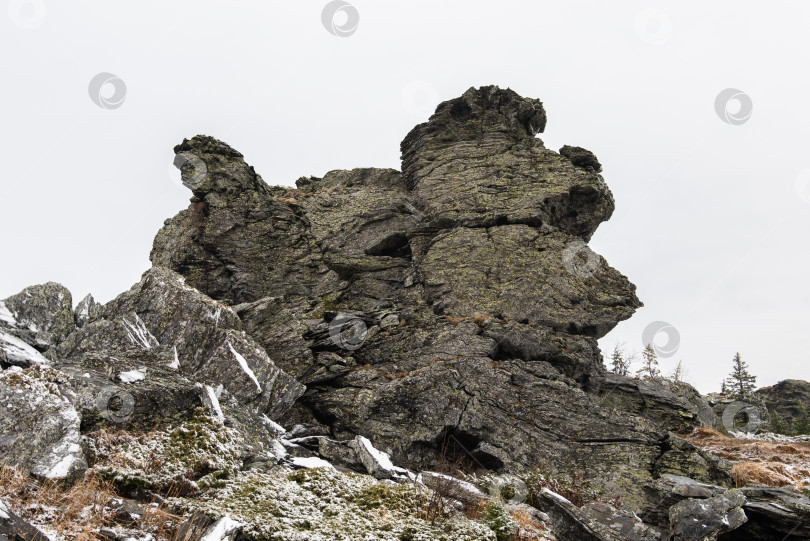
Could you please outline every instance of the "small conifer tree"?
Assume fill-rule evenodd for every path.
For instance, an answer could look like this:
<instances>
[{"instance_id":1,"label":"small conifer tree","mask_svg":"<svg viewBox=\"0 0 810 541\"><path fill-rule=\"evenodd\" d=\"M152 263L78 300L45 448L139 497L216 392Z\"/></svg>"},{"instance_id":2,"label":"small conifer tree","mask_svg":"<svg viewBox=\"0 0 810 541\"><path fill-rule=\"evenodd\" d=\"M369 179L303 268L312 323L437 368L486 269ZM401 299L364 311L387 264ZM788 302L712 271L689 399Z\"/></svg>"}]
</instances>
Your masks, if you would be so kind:
<instances>
[{"instance_id":1,"label":"small conifer tree","mask_svg":"<svg viewBox=\"0 0 810 541\"><path fill-rule=\"evenodd\" d=\"M642 358L643 364L636 375L652 378L660 378L661 374L659 369L657 356L651 344L647 344L642 353Z\"/></svg>"},{"instance_id":2,"label":"small conifer tree","mask_svg":"<svg viewBox=\"0 0 810 541\"><path fill-rule=\"evenodd\" d=\"M733 367L730 376L726 379L727 389L736 399L747 399L755 389L756 376L753 376L749 371L748 364L741 360L740 352L737 352L733 360Z\"/></svg>"}]
</instances>

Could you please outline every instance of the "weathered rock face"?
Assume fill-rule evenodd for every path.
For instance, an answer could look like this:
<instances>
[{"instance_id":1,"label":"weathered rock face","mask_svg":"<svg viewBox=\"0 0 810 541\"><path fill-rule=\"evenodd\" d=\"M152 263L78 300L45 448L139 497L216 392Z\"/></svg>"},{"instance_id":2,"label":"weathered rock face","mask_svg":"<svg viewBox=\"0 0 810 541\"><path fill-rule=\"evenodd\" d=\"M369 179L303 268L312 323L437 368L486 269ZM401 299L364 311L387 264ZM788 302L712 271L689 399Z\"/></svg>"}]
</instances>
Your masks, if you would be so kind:
<instances>
[{"instance_id":1,"label":"weathered rock face","mask_svg":"<svg viewBox=\"0 0 810 541\"><path fill-rule=\"evenodd\" d=\"M60 284L49 283L27 287L19 293L0 301L0 368L11 366L26 367L45 364L49 362L43 353L63 341L68 334L74 330L74 318L72 310L72 298L70 292Z\"/></svg>"},{"instance_id":2,"label":"weathered rock face","mask_svg":"<svg viewBox=\"0 0 810 541\"><path fill-rule=\"evenodd\" d=\"M42 351L61 342L74 328L74 322L71 293L63 286L56 283L50 282L45 284L27 287L21 292L2 301L6 311L12 315L16 327L26 329L34 334L37 344Z\"/></svg>"},{"instance_id":3,"label":"weathered rock face","mask_svg":"<svg viewBox=\"0 0 810 541\"><path fill-rule=\"evenodd\" d=\"M78 387L85 425L92 424L94 409L102 416L106 413L99 405L99 384L104 383L114 394L122 390L134 397L133 418L143 424L190 413L195 405L202 405L194 382L225 390L242 404L271 417L278 417L289 409L305 388L276 366L263 349L241 330L241 321L232 309L187 286L181 275L156 266L146 273L139 283L97 311L96 317L87 321L58 348L56 366L75 375L74 385ZM108 377L97 383L93 376L100 373Z\"/></svg>"},{"instance_id":4,"label":"weathered rock face","mask_svg":"<svg viewBox=\"0 0 810 541\"><path fill-rule=\"evenodd\" d=\"M757 390L753 395L765 404L768 412L776 412L787 423L798 422L802 416L801 408L804 407L804 413L810 412L810 382L799 380L788 379L780 382L775 385Z\"/></svg>"},{"instance_id":5,"label":"weathered rock face","mask_svg":"<svg viewBox=\"0 0 810 541\"><path fill-rule=\"evenodd\" d=\"M296 189L267 186L236 150L210 137L198 136L175 147L184 180L194 194L189 207L167 222L154 241L152 263L182 273L188 283L214 299L233 305L247 330L283 370L308 386L285 423L318 426L340 441L364 435L399 464L421 470L434 468L442 454L465 459L475 467L495 470L532 468L542 461L553 469L582 471L637 511L654 505L643 488L671 464L692 464L691 451L673 447L667 432L709 423L703 403L677 399L669 390L649 390L651 408L617 407L599 397L605 375L596 341L641 305L632 284L587 247L586 241L614 209L613 198L599 173L601 166L593 154L576 146L550 151L534 136L545 127L546 116L541 103L495 87L482 87L440 105L428 122L415 127L402 143L403 172L386 169L331 171L322 178L299 178ZM697 465L689 471L703 481L720 483L728 477Z\"/></svg>"},{"instance_id":6,"label":"weathered rock face","mask_svg":"<svg viewBox=\"0 0 810 541\"><path fill-rule=\"evenodd\" d=\"M709 403L691 386L685 383L659 379L640 379L609 373L601 381L598 393L606 404L621 410L636 414L655 421L675 432L685 432L698 425L716 428L719 420Z\"/></svg>"},{"instance_id":7,"label":"weathered rock face","mask_svg":"<svg viewBox=\"0 0 810 541\"><path fill-rule=\"evenodd\" d=\"M734 489L717 496L702 500L694 499L689 499L670 507L670 515L671 529L675 541L715 541L718 535L737 529L748 520L742 508L747 499L740 490Z\"/></svg>"},{"instance_id":8,"label":"weathered rock face","mask_svg":"<svg viewBox=\"0 0 810 541\"><path fill-rule=\"evenodd\" d=\"M82 475L87 467L80 444L80 416L61 387L68 379L64 374L50 368L38 366L25 371L18 367L0 372L0 461L29 472L38 478L52 480L74 480Z\"/></svg>"},{"instance_id":9,"label":"weathered rock face","mask_svg":"<svg viewBox=\"0 0 810 541\"><path fill-rule=\"evenodd\" d=\"M810 498L784 488L756 487L746 487L741 490L748 501L743 508L748 518L748 522L736 531L728 534L720 539L740 541L768 541L773 540L784 541L792 539L810 539Z\"/></svg>"},{"instance_id":10,"label":"weathered rock face","mask_svg":"<svg viewBox=\"0 0 810 541\"><path fill-rule=\"evenodd\" d=\"M730 465L677 435L698 426L717 426L717 415L690 385L606 375L596 341L640 306L632 284L585 244L614 208L596 156L581 147L566 146L555 153L534 136L546 126L542 103L496 87L483 87L441 104L429 121L414 128L402 143L403 170L357 169L298 179L297 189L268 187L236 150L212 138L199 135L175 148L183 179L194 195L189 208L167 222L155 239L151 267L133 287L102 307L89 295L72 311L69 292L57 284L36 285L0 303L0 458L43 479L73 480L87 469L114 482L121 495L148 501L175 493L176 512L195 515L178 533L181 538L296 539L386 532L378 538L489 539L506 536L513 518L537 534L550 519L558 540L651 541L669 537L770 539L805 530L808 498L777 489L731 490ZM542 487L560 472L598 489L602 497L579 507ZM440 526L422 516L426 497L434 498L450 484L453 492L441 495L442 507L486 509L483 520L454 520ZM487 472L479 486L443 474L447 465ZM406 513L384 529L376 518L388 510ZM522 503L529 493L545 513Z\"/></svg>"}]
</instances>

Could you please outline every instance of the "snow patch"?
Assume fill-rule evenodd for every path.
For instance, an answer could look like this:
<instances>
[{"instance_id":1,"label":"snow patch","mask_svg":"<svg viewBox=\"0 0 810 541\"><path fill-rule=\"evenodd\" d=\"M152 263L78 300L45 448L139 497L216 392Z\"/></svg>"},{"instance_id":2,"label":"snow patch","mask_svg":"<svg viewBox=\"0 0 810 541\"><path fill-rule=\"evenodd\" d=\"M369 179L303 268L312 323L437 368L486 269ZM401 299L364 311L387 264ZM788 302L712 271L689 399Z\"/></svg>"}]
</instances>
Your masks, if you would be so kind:
<instances>
[{"instance_id":1,"label":"snow patch","mask_svg":"<svg viewBox=\"0 0 810 541\"><path fill-rule=\"evenodd\" d=\"M17 324L16 320L13 314L7 308L3 301L0 301L0 320L12 326L16 326Z\"/></svg>"},{"instance_id":2,"label":"snow patch","mask_svg":"<svg viewBox=\"0 0 810 541\"><path fill-rule=\"evenodd\" d=\"M64 457L55 465L49 471L46 476L51 479L63 479L67 477L73 467L74 463L79 460L77 456L72 454Z\"/></svg>"},{"instance_id":3,"label":"snow patch","mask_svg":"<svg viewBox=\"0 0 810 541\"><path fill-rule=\"evenodd\" d=\"M377 463L379 467L387 471L394 471L396 468L391 461L389 455L376 449L366 437L360 436L357 439Z\"/></svg>"},{"instance_id":4,"label":"snow patch","mask_svg":"<svg viewBox=\"0 0 810 541\"><path fill-rule=\"evenodd\" d=\"M271 420L266 414L262 414L264 424L278 436L285 434L286 430L280 425Z\"/></svg>"},{"instance_id":5,"label":"snow patch","mask_svg":"<svg viewBox=\"0 0 810 541\"><path fill-rule=\"evenodd\" d=\"M220 421L224 421L224 415L223 413L215 391L210 385L204 385L213 410L217 417Z\"/></svg>"},{"instance_id":6,"label":"snow patch","mask_svg":"<svg viewBox=\"0 0 810 541\"><path fill-rule=\"evenodd\" d=\"M2 500L0 500L0 519L9 519L10 517L8 513L9 513L9 509L8 508Z\"/></svg>"},{"instance_id":7,"label":"snow patch","mask_svg":"<svg viewBox=\"0 0 810 541\"><path fill-rule=\"evenodd\" d=\"M134 315L135 319L134 323L130 323L126 318L122 318L122 322L126 329L128 337L133 344L147 350L149 350L160 345L158 341L148 330L143 322L136 312Z\"/></svg>"},{"instance_id":8,"label":"snow patch","mask_svg":"<svg viewBox=\"0 0 810 541\"><path fill-rule=\"evenodd\" d=\"M244 357L235 350L230 342L228 342L228 347L235 357L237 361L242 369L247 375L255 384L260 394L262 392L262 388L257 379L254 373L250 368Z\"/></svg>"},{"instance_id":9,"label":"snow patch","mask_svg":"<svg viewBox=\"0 0 810 541\"><path fill-rule=\"evenodd\" d=\"M174 360L167 366L170 368L175 370L180 368L180 364L176 346L174 346Z\"/></svg>"},{"instance_id":10,"label":"snow patch","mask_svg":"<svg viewBox=\"0 0 810 541\"><path fill-rule=\"evenodd\" d=\"M205 534L200 541L222 541L239 528L243 527L243 524L234 520L227 515L216 522L207 529Z\"/></svg>"},{"instance_id":11,"label":"snow patch","mask_svg":"<svg viewBox=\"0 0 810 541\"><path fill-rule=\"evenodd\" d=\"M333 465L327 461L318 457L292 457L290 460L291 463L296 466L302 468L313 468L324 467L334 469Z\"/></svg>"},{"instance_id":12,"label":"snow patch","mask_svg":"<svg viewBox=\"0 0 810 541\"><path fill-rule=\"evenodd\" d=\"M141 368L128 371L122 372L118 375L119 380L123 383L133 383L144 380L146 375L146 367L141 367Z\"/></svg>"},{"instance_id":13,"label":"snow patch","mask_svg":"<svg viewBox=\"0 0 810 541\"><path fill-rule=\"evenodd\" d=\"M50 361L43 356L35 349L23 341L9 334L0 331L0 350L2 350L10 361L15 361L20 363L29 364L50 365Z\"/></svg>"}]
</instances>

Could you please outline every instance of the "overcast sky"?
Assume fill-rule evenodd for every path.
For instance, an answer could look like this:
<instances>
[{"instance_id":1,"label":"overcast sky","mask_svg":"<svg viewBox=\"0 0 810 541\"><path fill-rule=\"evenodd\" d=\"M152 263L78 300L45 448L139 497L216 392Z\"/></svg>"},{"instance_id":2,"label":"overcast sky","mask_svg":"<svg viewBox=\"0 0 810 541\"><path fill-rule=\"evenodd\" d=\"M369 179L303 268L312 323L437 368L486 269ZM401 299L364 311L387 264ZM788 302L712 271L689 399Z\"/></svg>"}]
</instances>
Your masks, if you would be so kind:
<instances>
[{"instance_id":1,"label":"overcast sky","mask_svg":"<svg viewBox=\"0 0 810 541\"><path fill-rule=\"evenodd\" d=\"M549 118L545 134L539 135L550 149L568 144L586 147L597 155L617 202L615 215L597 231L590 246L635 283L645 307L599 342L607 355L615 342L641 351L643 329L661 320L679 332L678 351L660 362L667 373L681 358L701 392L717 390L738 350L764 386L786 378L810 379L810 289L808 280L810 216L810 2L693 1L689 2L354 0L323 23L326 0L266 1L5 1L9 12L0 16L3 83L0 87L1 225L0 299L38 282L58 281L70 288L76 302L89 292L104 302L130 287L148 267L152 239L164 220L186 207L190 196L172 165L173 145L200 132L214 136L239 149L269 184L293 185L296 178L356 167L399 167L399 143L415 123L425 121L437 104L475 86L494 84L543 100ZM100 72L118 77L90 99L89 85ZM717 97L728 88L736 97L716 108ZM662 349L668 336L662 331L654 341Z\"/></svg>"}]
</instances>

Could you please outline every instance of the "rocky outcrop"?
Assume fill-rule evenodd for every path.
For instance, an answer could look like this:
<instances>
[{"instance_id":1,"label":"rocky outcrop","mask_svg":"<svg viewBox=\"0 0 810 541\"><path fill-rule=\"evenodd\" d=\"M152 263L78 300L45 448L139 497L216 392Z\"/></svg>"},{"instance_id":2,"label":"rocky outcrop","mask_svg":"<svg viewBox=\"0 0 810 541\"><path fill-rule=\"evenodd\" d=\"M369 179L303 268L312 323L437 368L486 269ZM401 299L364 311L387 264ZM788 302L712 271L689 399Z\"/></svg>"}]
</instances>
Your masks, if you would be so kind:
<instances>
[{"instance_id":1,"label":"rocky outcrop","mask_svg":"<svg viewBox=\"0 0 810 541\"><path fill-rule=\"evenodd\" d=\"M52 347L60 343L74 328L74 319L70 292L60 284L50 282L45 284L28 287L19 293L0 301L0 369L10 366L27 367L34 365L47 365L49 361L44 354Z\"/></svg>"},{"instance_id":2,"label":"rocky outcrop","mask_svg":"<svg viewBox=\"0 0 810 541\"><path fill-rule=\"evenodd\" d=\"M748 502L742 507L749 521L737 530L719 538L723 540L746 541L785 541L795 539L810 539L810 499L805 495L801 495L789 489L766 487L746 487L741 490Z\"/></svg>"},{"instance_id":3,"label":"rocky outcrop","mask_svg":"<svg viewBox=\"0 0 810 541\"><path fill-rule=\"evenodd\" d=\"M750 509L749 532L772 528L785 504L803 512L804 500L778 503L782 495L746 493L747 504L725 491L732 485L729 465L676 434L719 423L709 404L689 385L608 375L596 341L641 306L631 282L586 245L600 223L612 216L614 202L594 153L573 145L550 151L537 136L547 122L542 103L496 87L481 87L440 105L428 121L415 127L402 142L402 170L364 168L299 179L295 189L268 186L237 150L209 136L196 136L174 148L184 184L194 193L189 207L165 223L153 242L152 267L134 287L102 306L88 296L72 310L69 292L54 283L33 287L0 303L0 405L3 457L40 477L71 479L89 467L126 497L172 501L174 512L193 516L181 529L183 538L325 538L379 530L369 512L395 517L378 538L491 539L524 527L540 531L550 516L558 539L662 540L672 525L699 523L707 535L715 535ZM570 474L603 497L580 508L554 493L533 490L546 514L523 503L529 491L523 481L541 465L545 475ZM525 494L516 499L514 486L488 495L472 482L441 473L449 466L524 485ZM33 425L40 432L29 449L14 445ZM32 402L16 391L21 384L43 398ZM476 517L486 505L481 521L462 514L472 500ZM436 505L446 524L435 524Z\"/></svg>"},{"instance_id":4,"label":"rocky outcrop","mask_svg":"<svg viewBox=\"0 0 810 541\"><path fill-rule=\"evenodd\" d=\"M624 384L606 377L596 341L641 305L631 283L585 244L600 223L611 216L615 204L593 153L574 146L552 151L534 136L545 128L546 115L541 103L495 87L482 87L440 105L429 121L414 128L402 143L402 172L386 169L357 169L297 180L297 189L269 187L237 151L211 137L197 136L174 149L183 162L183 178L194 194L189 207L167 222L154 241L151 262L183 275L189 285L234 308L248 331L284 371L308 386L284 423L326 427L331 439L348 441L362 435L400 464L415 470L434 469L444 455L479 469L519 471L543 462L560 471L576 468L625 500L629 508L640 511L655 506L643 488L665 469L661 462L689 462L689 455L677 457L667 432L715 422L698 395L678 396L679 390L654 387L619 389Z\"/></svg>"},{"instance_id":5,"label":"rocky outcrop","mask_svg":"<svg viewBox=\"0 0 810 541\"><path fill-rule=\"evenodd\" d=\"M791 379L781 381L775 385L757 390L754 394L757 399L764 403L770 413L776 412L786 424L795 425L802 420L807 421L807 416L810 411L810 382Z\"/></svg>"},{"instance_id":6,"label":"rocky outcrop","mask_svg":"<svg viewBox=\"0 0 810 541\"><path fill-rule=\"evenodd\" d=\"M126 392L135 397L133 421L150 422L149 412L164 420L194 409L192 405L201 405L194 382L225 390L240 402L272 418L277 418L292 406L304 387L276 366L263 349L241 330L241 320L230 307L209 298L186 285L182 276L156 266L146 273L140 282L99 310L95 318L89 320L57 349L58 367L75 375L78 386L89 390L80 402L85 410L98 409L99 385L92 379L92 374L102 373L108 376L104 383L116 392ZM91 377L81 377L88 372Z\"/></svg>"},{"instance_id":7,"label":"rocky outcrop","mask_svg":"<svg viewBox=\"0 0 810 541\"><path fill-rule=\"evenodd\" d=\"M609 373L600 382L598 393L606 404L621 410L636 414L652 420L674 432L686 432L697 426L717 428L719 420L709 403L690 384L661 379L635 378Z\"/></svg>"},{"instance_id":8,"label":"rocky outcrop","mask_svg":"<svg viewBox=\"0 0 810 541\"><path fill-rule=\"evenodd\" d=\"M540 501L550 516L556 537L561 540L594 541L657 541L662 539L662 534L653 528L645 525L634 515L625 511L620 511L607 504L594 502L580 509L566 499L546 489L540 496Z\"/></svg>"}]
</instances>

